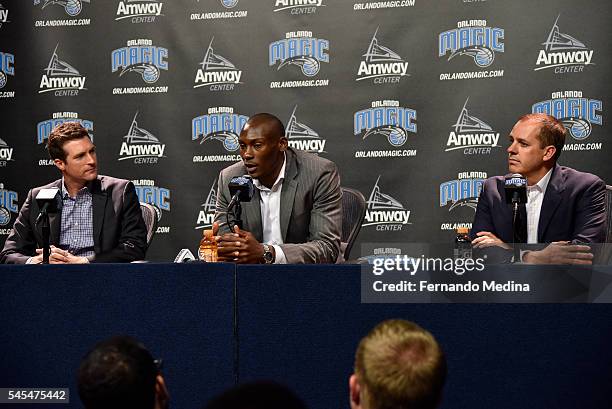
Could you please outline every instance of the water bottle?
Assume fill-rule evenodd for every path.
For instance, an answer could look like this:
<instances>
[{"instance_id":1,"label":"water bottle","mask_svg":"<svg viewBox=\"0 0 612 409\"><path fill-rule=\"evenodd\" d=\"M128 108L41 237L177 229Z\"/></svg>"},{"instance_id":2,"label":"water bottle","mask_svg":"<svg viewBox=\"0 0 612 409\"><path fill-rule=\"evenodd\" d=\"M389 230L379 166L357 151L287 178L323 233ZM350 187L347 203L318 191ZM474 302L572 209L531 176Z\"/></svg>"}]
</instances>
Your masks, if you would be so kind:
<instances>
[{"instance_id":1,"label":"water bottle","mask_svg":"<svg viewBox=\"0 0 612 409\"><path fill-rule=\"evenodd\" d=\"M465 227L461 227L456 229L456 233L454 251L454 258L459 259L472 258L472 251L471 240L469 237L469 229Z\"/></svg>"},{"instance_id":2,"label":"water bottle","mask_svg":"<svg viewBox=\"0 0 612 409\"><path fill-rule=\"evenodd\" d=\"M218 251L217 243L214 238L213 234L213 230L209 229L205 229L203 232L203 236L200 242L198 253L199 259L206 262L217 262Z\"/></svg>"}]
</instances>

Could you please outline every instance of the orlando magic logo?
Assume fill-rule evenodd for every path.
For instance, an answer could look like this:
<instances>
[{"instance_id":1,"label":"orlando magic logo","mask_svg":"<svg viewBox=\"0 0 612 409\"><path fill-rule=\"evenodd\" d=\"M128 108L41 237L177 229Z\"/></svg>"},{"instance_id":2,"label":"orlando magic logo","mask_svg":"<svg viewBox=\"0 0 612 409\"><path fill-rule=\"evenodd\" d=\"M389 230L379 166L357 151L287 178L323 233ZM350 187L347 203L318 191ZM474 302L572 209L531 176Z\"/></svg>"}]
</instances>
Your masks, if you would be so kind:
<instances>
[{"instance_id":1,"label":"orlando magic logo","mask_svg":"<svg viewBox=\"0 0 612 409\"><path fill-rule=\"evenodd\" d=\"M0 52L0 89L4 88L8 81L8 75L13 76L15 75L14 67L14 63L15 59L14 55L9 53L4 52Z\"/></svg>"},{"instance_id":2,"label":"orlando magic logo","mask_svg":"<svg viewBox=\"0 0 612 409\"><path fill-rule=\"evenodd\" d=\"M80 14L83 7L83 3L90 3L90 0L43 0L42 10L43 9L50 5L54 5L63 6L64 10L69 16L74 17ZM41 0L34 0L34 5L37 5L41 3Z\"/></svg>"},{"instance_id":3,"label":"orlando magic logo","mask_svg":"<svg viewBox=\"0 0 612 409\"><path fill-rule=\"evenodd\" d=\"M76 122L81 124L88 132L90 138L93 142L93 135L94 125L93 121L79 118L78 113L72 112L56 112L58 113L53 113L52 118L47 120L42 121L37 124L37 144L43 144L48 138L52 130L57 126L67 122Z\"/></svg>"},{"instance_id":4,"label":"orlando magic logo","mask_svg":"<svg viewBox=\"0 0 612 409\"><path fill-rule=\"evenodd\" d=\"M12 158L13 154L13 148L9 147L9 146L4 140L0 139L0 167L6 166L6 162L13 160Z\"/></svg>"},{"instance_id":5,"label":"orlando magic logo","mask_svg":"<svg viewBox=\"0 0 612 409\"><path fill-rule=\"evenodd\" d=\"M297 108L296 104L286 125L286 136L288 140L289 146L295 149L307 151L313 153L323 153L326 141L319 136L318 133L308 126L298 121L295 114Z\"/></svg>"},{"instance_id":6,"label":"orlando magic logo","mask_svg":"<svg viewBox=\"0 0 612 409\"><path fill-rule=\"evenodd\" d=\"M165 144L160 143L159 139L147 130L138 126L137 119L138 112L136 112L127 134L123 137L124 141L121 145L119 161L130 159L134 159L134 163L138 164L149 163L157 163L159 158L164 157Z\"/></svg>"},{"instance_id":7,"label":"orlando magic logo","mask_svg":"<svg viewBox=\"0 0 612 409\"><path fill-rule=\"evenodd\" d=\"M18 196L17 192L9 190L5 188L4 184L0 183L0 226L6 226L10 224L11 218L11 213L16 214L18 213Z\"/></svg>"},{"instance_id":8,"label":"orlando magic logo","mask_svg":"<svg viewBox=\"0 0 612 409\"><path fill-rule=\"evenodd\" d=\"M171 191L166 188L155 186L155 182L152 180L135 180L133 181L139 201L153 205L156 209L158 213L158 221L161 217L161 211L171 211L171 206L170 200L171 196Z\"/></svg>"},{"instance_id":9,"label":"orlando magic logo","mask_svg":"<svg viewBox=\"0 0 612 409\"><path fill-rule=\"evenodd\" d=\"M269 47L269 65L273 66L279 62L277 70L290 65L298 66L303 74L308 77L312 77L318 74L321 62L329 63L329 56L327 52L329 49L329 40L312 38L312 32L306 31L293 32L286 33L286 38L275 42L271 43Z\"/></svg>"},{"instance_id":10,"label":"orlando magic logo","mask_svg":"<svg viewBox=\"0 0 612 409\"><path fill-rule=\"evenodd\" d=\"M394 83L399 82L400 78L404 76L410 76L407 72L408 68L408 62L406 62L396 53L390 49L378 43L377 35L379 28L377 28L372 38L365 54L363 54L364 60L360 62L356 80L357 81L368 79L373 79L375 83Z\"/></svg>"},{"instance_id":11,"label":"orlando magic logo","mask_svg":"<svg viewBox=\"0 0 612 409\"><path fill-rule=\"evenodd\" d=\"M559 15L555 21L550 31L546 41L543 43L544 49L539 51L535 71L553 68L556 73L583 72L584 66L592 64L593 50L588 50L585 44L570 35L561 32L558 25Z\"/></svg>"},{"instance_id":12,"label":"orlando magic logo","mask_svg":"<svg viewBox=\"0 0 612 409\"><path fill-rule=\"evenodd\" d=\"M404 206L397 200L388 194L382 193L379 184L381 176L379 175L367 201L367 209L363 226L377 225L377 230L401 230L403 225L409 224L410 211L406 210Z\"/></svg>"},{"instance_id":13,"label":"orlando magic logo","mask_svg":"<svg viewBox=\"0 0 612 409\"><path fill-rule=\"evenodd\" d=\"M123 0L118 3L115 21L117 21L130 18L132 23L137 23L154 22L157 16L162 16L162 10L163 4L157 0Z\"/></svg>"},{"instance_id":14,"label":"orlando magic logo","mask_svg":"<svg viewBox=\"0 0 612 409\"><path fill-rule=\"evenodd\" d=\"M217 107L213 108L209 108L207 115L203 115L192 119L192 141L201 138L200 144L212 140L216 140L221 142L226 150L231 152L239 150L239 134L248 119L248 116L235 114L233 108L229 107Z\"/></svg>"},{"instance_id":15,"label":"orlando magic logo","mask_svg":"<svg viewBox=\"0 0 612 409\"><path fill-rule=\"evenodd\" d=\"M131 40L127 42L127 46L113 50L111 55L112 71L113 73L120 70L120 77L127 73L134 72L140 75L143 81L148 84L152 84L158 81L160 77L161 70L168 71L168 49L162 47L154 46L151 40L145 39Z\"/></svg>"},{"instance_id":16,"label":"orlando magic logo","mask_svg":"<svg viewBox=\"0 0 612 409\"><path fill-rule=\"evenodd\" d=\"M493 131L492 127L480 119L468 113L467 104L470 98L468 97L463 105L456 123L452 125L453 131L450 132L445 151L451 151L459 149L463 149L465 154L479 154L490 153L492 147L499 147L498 143L500 134Z\"/></svg>"},{"instance_id":17,"label":"orlando magic logo","mask_svg":"<svg viewBox=\"0 0 612 409\"><path fill-rule=\"evenodd\" d=\"M214 216L216 209L216 179L212 185L209 191L204 203L201 204L201 208L198 214L196 225L195 229L203 229L210 228L214 221Z\"/></svg>"},{"instance_id":18,"label":"orlando magic logo","mask_svg":"<svg viewBox=\"0 0 612 409\"><path fill-rule=\"evenodd\" d=\"M241 84L240 80L243 71L237 69L236 66L223 56L215 53L212 47L214 36L210 42L199 69L197 70L194 88L209 86L211 91L226 90L233 90L235 84Z\"/></svg>"},{"instance_id":19,"label":"orlando magic logo","mask_svg":"<svg viewBox=\"0 0 612 409\"><path fill-rule=\"evenodd\" d=\"M275 5L274 12L289 11L292 15L311 14L316 12L318 7L324 7L323 0L276 0Z\"/></svg>"},{"instance_id":20,"label":"orlando magic logo","mask_svg":"<svg viewBox=\"0 0 612 409\"><path fill-rule=\"evenodd\" d=\"M397 147L404 145L408 137L408 132L415 133L417 132L416 118L417 114L415 110L408 108L400 107L398 101L374 101L371 108L359 111L354 114L354 134L358 135L362 134L362 141L373 135L380 135L386 138L392 146Z\"/></svg>"},{"instance_id":21,"label":"orlando magic logo","mask_svg":"<svg viewBox=\"0 0 612 409\"><path fill-rule=\"evenodd\" d=\"M11 22L8 20L8 16L9 10L5 8L1 3L0 5L0 26L1 28L4 23Z\"/></svg>"},{"instance_id":22,"label":"orlando magic logo","mask_svg":"<svg viewBox=\"0 0 612 409\"><path fill-rule=\"evenodd\" d=\"M487 175L485 172L463 172L458 174L458 178L440 184L439 196L439 203L440 207L447 206L450 202L449 212L458 207L466 206L476 211L477 202Z\"/></svg>"},{"instance_id":23,"label":"orlando magic logo","mask_svg":"<svg viewBox=\"0 0 612 409\"><path fill-rule=\"evenodd\" d=\"M57 53L59 45L58 43L54 50L41 78L39 89L38 93L44 93L54 91L55 96L77 96L80 90L85 90L85 83L86 77L81 75L77 69L65 61L60 59Z\"/></svg>"},{"instance_id":24,"label":"orlando magic logo","mask_svg":"<svg viewBox=\"0 0 612 409\"><path fill-rule=\"evenodd\" d=\"M593 125L602 125L603 122L601 113L602 107L602 101L583 97L582 91L565 91L552 93L551 99L538 102L532 105L532 113L544 113L553 116L562 121L572 137L577 140L584 140L591 134Z\"/></svg>"},{"instance_id":25,"label":"orlando magic logo","mask_svg":"<svg viewBox=\"0 0 612 409\"><path fill-rule=\"evenodd\" d=\"M221 5L226 8L233 8L238 4L239 0L220 0Z\"/></svg>"},{"instance_id":26,"label":"orlando magic logo","mask_svg":"<svg viewBox=\"0 0 612 409\"><path fill-rule=\"evenodd\" d=\"M446 31L439 35L439 56L441 57L450 52L448 60L450 60L457 56L465 55L471 57L476 65L482 68L490 66L494 62L496 52L504 52L504 29L495 27L487 27L486 20L472 20L468 21L463 21L458 23L458 28Z\"/></svg>"}]
</instances>

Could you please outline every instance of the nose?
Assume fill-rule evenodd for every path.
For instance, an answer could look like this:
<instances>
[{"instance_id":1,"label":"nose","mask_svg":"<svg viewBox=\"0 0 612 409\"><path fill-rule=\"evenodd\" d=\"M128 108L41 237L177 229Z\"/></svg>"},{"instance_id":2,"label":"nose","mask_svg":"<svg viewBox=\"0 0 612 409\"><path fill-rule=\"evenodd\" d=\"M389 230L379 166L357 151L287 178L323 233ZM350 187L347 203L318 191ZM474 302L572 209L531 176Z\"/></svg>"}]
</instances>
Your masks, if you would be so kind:
<instances>
[{"instance_id":1,"label":"nose","mask_svg":"<svg viewBox=\"0 0 612 409\"><path fill-rule=\"evenodd\" d=\"M95 152L93 153L88 153L87 156L87 160L88 164L95 164L96 162L96 154Z\"/></svg>"},{"instance_id":2,"label":"nose","mask_svg":"<svg viewBox=\"0 0 612 409\"><path fill-rule=\"evenodd\" d=\"M513 142L508 146L507 151L510 154L516 154L516 142Z\"/></svg>"},{"instance_id":3,"label":"nose","mask_svg":"<svg viewBox=\"0 0 612 409\"><path fill-rule=\"evenodd\" d=\"M241 150L241 154L244 160L252 159L254 157L253 155L253 151L251 147L248 146L242 149Z\"/></svg>"}]
</instances>

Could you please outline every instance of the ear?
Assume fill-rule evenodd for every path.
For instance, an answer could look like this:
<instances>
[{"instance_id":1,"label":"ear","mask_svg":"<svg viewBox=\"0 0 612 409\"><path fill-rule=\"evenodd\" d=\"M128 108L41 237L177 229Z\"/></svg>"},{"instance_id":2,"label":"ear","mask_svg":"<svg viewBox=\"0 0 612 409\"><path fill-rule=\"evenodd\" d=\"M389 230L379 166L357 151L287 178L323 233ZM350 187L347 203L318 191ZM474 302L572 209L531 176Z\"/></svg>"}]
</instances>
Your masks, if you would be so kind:
<instances>
[{"instance_id":1,"label":"ear","mask_svg":"<svg viewBox=\"0 0 612 409\"><path fill-rule=\"evenodd\" d=\"M280 151L284 151L287 149L288 145L288 140L285 136L281 136L279 140L279 149Z\"/></svg>"},{"instance_id":2,"label":"ear","mask_svg":"<svg viewBox=\"0 0 612 409\"><path fill-rule=\"evenodd\" d=\"M556 148L554 146L550 145L545 148L545 154L543 158L544 162L545 161L551 160L554 156L556 152Z\"/></svg>"},{"instance_id":3,"label":"ear","mask_svg":"<svg viewBox=\"0 0 612 409\"><path fill-rule=\"evenodd\" d=\"M166 387L164 377L159 373L156 378L155 389L155 405L156 409L163 409L168 407L168 403L170 398L169 393Z\"/></svg>"},{"instance_id":4,"label":"ear","mask_svg":"<svg viewBox=\"0 0 612 409\"><path fill-rule=\"evenodd\" d=\"M352 374L349 379L349 396L351 409L361 409L361 398L360 394L361 390L361 385L360 385L356 374Z\"/></svg>"},{"instance_id":5,"label":"ear","mask_svg":"<svg viewBox=\"0 0 612 409\"><path fill-rule=\"evenodd\" d=\"M60 159L55 159L53 160L56 167L62 172L65 170L65 162Z\"/></svg>"}]
</instances>

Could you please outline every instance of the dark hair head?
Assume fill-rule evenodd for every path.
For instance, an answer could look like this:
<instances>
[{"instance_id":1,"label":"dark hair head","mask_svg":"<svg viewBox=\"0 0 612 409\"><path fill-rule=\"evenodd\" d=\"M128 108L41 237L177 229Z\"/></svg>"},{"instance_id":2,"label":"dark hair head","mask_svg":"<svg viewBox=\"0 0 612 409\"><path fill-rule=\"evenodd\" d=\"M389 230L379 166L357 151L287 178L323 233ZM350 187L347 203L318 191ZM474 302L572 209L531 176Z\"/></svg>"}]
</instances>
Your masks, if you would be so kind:
<instances>
[{"instance_id":1,"label":"dark hair head","mask_svg":"<svg viewBox=\"0 0 612 409\"><path fill-rule=\"evenodd\" d=\"M66 122L55 127L50 134L47 143L47 149L51 159L59 159L65 162L66 158L66 154L63 149L63 145L68 142L86 137L90 137L88 132L79 122Z\"/></svg>"},{"instance_id":2,"label":"dark hair head","mask_svg":"<svg viewBox=\"0 0 612 409\"><path fill-rule=\"evenodd\" d=\"M527 121L532 121L541 124L540 130L538 134L538 138L540 142L540 146L543 148L547 146L553 146L557 149L553 158L556 163L563 149L567 132L563 123L553 116L542 113L533 113L524 115L519 118L518 122Z\"/></svg>"},{"instance_id":3,"label":"dark hair head","mask_svg":"<svg viewBox=\"0 0 612 409\"><path fill-rule=\"evenodd\" d=\"M278 383L270 381L258 381L237 386L226 391L209 402L203 409L306 409L305 404L287 387Z\"/></svg>"},{"instance_id":4,"label":"dark hair head","mask_svg":"<svg viewBox=\"0 0 612 409\"><path fill-rule=\"evenodd\" d=\"M135 339L127 336L118 336L98 343L82 360L78 373L78 393L86 409L153 409L155 400L155 386L158 369L150 352L139 342Z\"/></svg>"}]
</instances>

